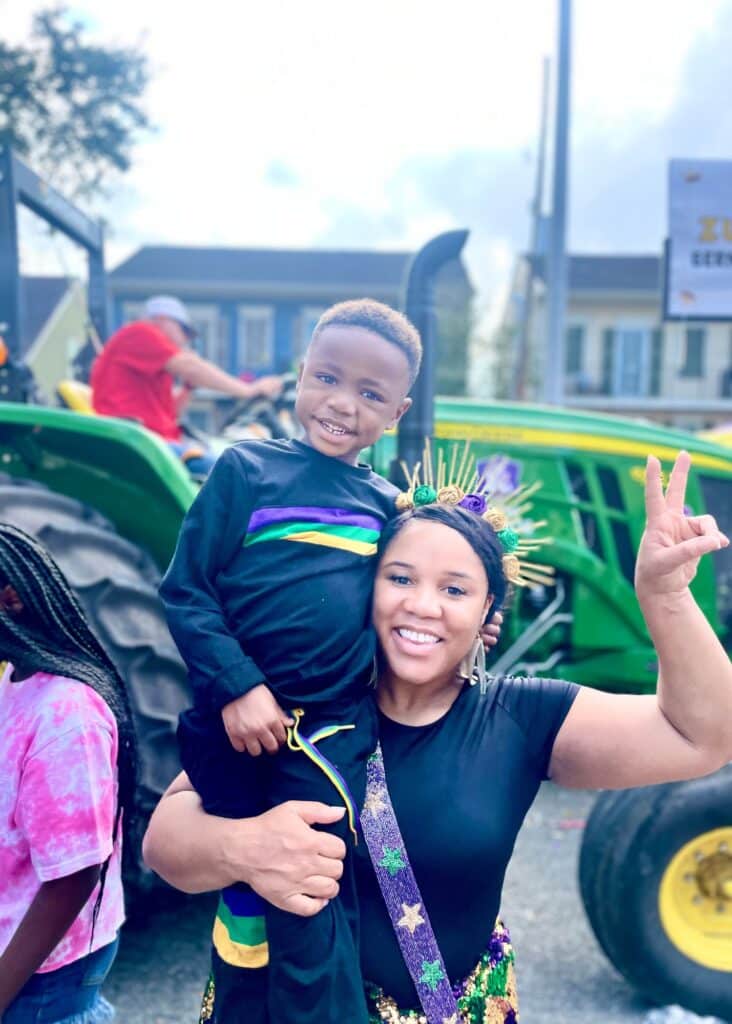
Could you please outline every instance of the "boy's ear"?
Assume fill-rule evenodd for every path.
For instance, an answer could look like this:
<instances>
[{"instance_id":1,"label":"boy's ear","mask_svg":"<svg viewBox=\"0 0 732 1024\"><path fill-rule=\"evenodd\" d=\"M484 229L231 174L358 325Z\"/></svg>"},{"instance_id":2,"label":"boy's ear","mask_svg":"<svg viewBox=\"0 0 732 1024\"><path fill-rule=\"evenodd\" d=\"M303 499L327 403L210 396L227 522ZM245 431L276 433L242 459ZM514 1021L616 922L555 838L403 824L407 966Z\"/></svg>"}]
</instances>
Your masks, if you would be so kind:
<instances>
[{"instance_id":1,"label":"boy's ear","mask_svg":"<svg viewBox=\"0 0 732 1024\"><path fill-rule=\"evenodd\" d=\"M387 429L391 429L396 426L396 425L412 405L412 400L409 396L405 398L398 408L396 414L390 423Z\"/></svg>"},{"instance_id":2,"label":"boy's ear","mask_svg":"<svg viewBox=\"0 0 732 1024\"><path fill-rule=\"evenodd\" d=\"M302 378L304 370L304 359L300 361L297 371L296 388L299 388Z\"/></svg>"}]
</instances>

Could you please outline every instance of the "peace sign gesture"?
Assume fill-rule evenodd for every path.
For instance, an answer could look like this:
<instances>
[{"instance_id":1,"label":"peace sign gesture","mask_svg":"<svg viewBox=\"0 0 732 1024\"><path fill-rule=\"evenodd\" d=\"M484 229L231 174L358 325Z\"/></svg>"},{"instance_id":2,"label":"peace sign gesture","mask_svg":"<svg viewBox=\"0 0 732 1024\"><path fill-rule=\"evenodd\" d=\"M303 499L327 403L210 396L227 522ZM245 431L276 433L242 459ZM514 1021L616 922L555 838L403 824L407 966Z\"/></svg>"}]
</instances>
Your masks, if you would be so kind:
<instances>
[{"instance_id":1,"label":"peace sign gesture","mask_svg":"<svg viewBox=\"0 0 732 1024\"><path fill-rule=\"evenodd\" d=\"M685 516L684 509L686 486L691 459L687 452L683 451L677 456L665 495L662 486L660 461L653 456L649 456L647 462L645 495L646 525L638 553L635 574L635 586L639 597L682 595L693 579L700 559L703 555L727 546L730 540L719 530L713 515Z\"/></svg>"}]
</instances>

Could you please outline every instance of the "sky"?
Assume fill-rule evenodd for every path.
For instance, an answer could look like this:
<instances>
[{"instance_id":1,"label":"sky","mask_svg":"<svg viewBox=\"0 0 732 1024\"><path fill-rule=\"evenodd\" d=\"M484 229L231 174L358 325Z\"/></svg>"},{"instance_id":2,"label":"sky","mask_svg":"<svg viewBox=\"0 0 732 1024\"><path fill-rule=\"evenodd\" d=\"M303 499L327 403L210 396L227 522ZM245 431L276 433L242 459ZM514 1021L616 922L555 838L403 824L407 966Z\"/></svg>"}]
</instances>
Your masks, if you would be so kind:
<instances>
[{"instance_id":1,"label":"sky","mask_svg":"<svg viewBox=\"0 0 732 1024\"><path fill-rule=\"evenodd\" d=\"M465 256L483 316L495 315L503 302L514 258L527 244L537 142L543 56L553 54L556 42L556 0L372 0L367 5L346 0L246 0L236 5L216 0L184 6L128 0L89 0L69 4L94 40L139 46L148 54L154 71L146 103L156 131L136 145L133 170L113 187L101 210L109 222L108 263L112 267L142 244L414 249L440 230L466 226L471 232ZM665 232L667 162L672 157L732 157L732 106L729 102L728 68L732 43L732 0L574 0L568 248L577 252L658 252ZM0 0L0 33L16 42L27 34L35 1ZM21 252L26 272L76 265L63 248L39 245L30 235Z\"/></svg>"}]
</instances>

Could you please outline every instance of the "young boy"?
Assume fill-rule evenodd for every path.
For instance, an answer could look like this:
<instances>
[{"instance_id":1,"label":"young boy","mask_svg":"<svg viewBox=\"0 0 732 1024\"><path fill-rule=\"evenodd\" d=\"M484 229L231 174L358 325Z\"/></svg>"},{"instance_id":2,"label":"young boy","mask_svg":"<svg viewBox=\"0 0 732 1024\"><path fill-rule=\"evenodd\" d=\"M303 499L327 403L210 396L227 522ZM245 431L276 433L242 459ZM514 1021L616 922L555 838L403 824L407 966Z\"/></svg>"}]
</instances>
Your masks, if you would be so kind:
<instances>
[{"instance_id":1,"label":"young boy","mask_svg":"<svg viewBox=\"0 0 732 1024\"><path fill-rule=\"evenodd\" d=\"M332 779L359 809L364 798L366 760L376 744L376 717L367 689L374 668L375 642L370 626L370 602L377 540L383 524L394 512L395 488L358 461L359 453L397 423L411 403L407 393L418 372L422 348L417 330L400 314L372 299L340 303L324 313L316 326L299 375L296 412L305 433L302 441L245 441L224 452L183 522L176 552L161 589L171 631L189 670L196 705L182 716L179 731L183 765L210 813L242 818L289 799L341 802ZM347 1006L349 1024L366 1024L368 1018L359 969L357 905L349 847L338 897L312 918L304 918L267 906L270 1024L341 1024ZM246 976L267 961L263 933L246 916L256 910L253 893L238 888L223 893L214 931L217 1020L255 1020L252 1006L220 1012L225 988L246 994ZM316 753L328 759L327 772L304 752L283 744L297 708L297 731L306 737L325 727L346 727L317 741ZM333 827L350 845L348 821Z\"/></svg>"}]
</instances>

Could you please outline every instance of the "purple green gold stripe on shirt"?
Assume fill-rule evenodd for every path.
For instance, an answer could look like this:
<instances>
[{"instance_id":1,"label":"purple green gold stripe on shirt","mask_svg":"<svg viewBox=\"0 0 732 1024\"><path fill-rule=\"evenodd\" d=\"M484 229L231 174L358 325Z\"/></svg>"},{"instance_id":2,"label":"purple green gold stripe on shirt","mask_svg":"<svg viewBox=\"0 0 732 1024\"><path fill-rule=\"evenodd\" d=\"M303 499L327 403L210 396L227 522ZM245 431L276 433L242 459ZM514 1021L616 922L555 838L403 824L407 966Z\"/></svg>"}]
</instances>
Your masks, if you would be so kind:
<instances>
[{"instance_id":1,"label":"purple green gold stripe on shirt","mask_svg":"<svg viewBox=\"0 0 732 1024\"><path fill-rule=\"evenodd\" d=\"M253 511L248 524L247 535L257 533L262 527L285 523L312 523L359 527L379 533L382 525L380 520L373 516L345 509L314 506L296 506L292 507L264 507Z\"/></svg>"},{"instance_id":2,"label":"purple green gold stripe on shirt","mask_svg":"<svg viewBox=\"0 0 732 1024\"><path fill-rule=\"evenodd\" d=\"M262 527L255 532L249 532L244 541L244 546L249 546L263 541L282 540L301 542L342 549L368 556L375 554L380 530L354 525L323 523L312 521L272 523Z\"/></svg>"},{"instance_id":3,"label":"purple green gold stripe on shirt","mask_svg":"<svg viewBox=\"0 0 732 1024\"><path fill-rule=\"evenodd\" d=\"M222 893L217 910L213 931L213 944L221 959L234 966L252 969L265 966L269 960L265 921L263 915L250 916L237 914L235 907L237 902L229 899L230 890Z\"/></svg>"}]
</instances>

